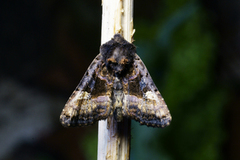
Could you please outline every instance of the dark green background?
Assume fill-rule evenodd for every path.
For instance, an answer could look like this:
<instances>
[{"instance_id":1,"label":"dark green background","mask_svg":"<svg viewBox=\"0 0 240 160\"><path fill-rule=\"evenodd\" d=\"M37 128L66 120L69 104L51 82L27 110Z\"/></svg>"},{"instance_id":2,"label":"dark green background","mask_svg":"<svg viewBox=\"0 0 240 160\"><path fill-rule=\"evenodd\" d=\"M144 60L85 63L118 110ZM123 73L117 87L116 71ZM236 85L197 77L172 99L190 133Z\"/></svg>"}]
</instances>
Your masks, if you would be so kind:
<instances>
[{"instance_id":1,"label":"dark green background","mask_svg":"<svg viewBox=\"0 0 240 160\"><path fill-rule=\"evenodd\" d=\"M154 81L165 100L171 112L173 119L171 125L165 129L149 128L132 121L132 133L131 160L217 160L222 159L233 160L240 159L239 145L240 141L239 119L240 63L240 44L239 37L240 7L238 2L233 0L228 1L218 0L207 1L185 0L147 0L134 0L134 27L136 31L134 37L138 53L147 67ZM0 66L1 78L13 80L26 88L31 88L40 92L51 101L60 100L59 104L51 108L51 119L52 127L42 131L42 135L34 139L30 136L26 139L21 139L18 144L9 148L7 154L0 158L12 160L34 159L49 160L55 159L72 160L78 159L95 160L97 155L97 124L90 127L67 129L63 128L58 121L59 116L64 104L80 80L92 60L99 53L101 30L101 1L93 0L89 1L79 0L35 0L5 1L0 4L0 41ZM0 129L7 124L0 119ZM1 105L2 108L12 106ZM4 96L1 101L7 100Z\"/></svg>"}]
</instances>

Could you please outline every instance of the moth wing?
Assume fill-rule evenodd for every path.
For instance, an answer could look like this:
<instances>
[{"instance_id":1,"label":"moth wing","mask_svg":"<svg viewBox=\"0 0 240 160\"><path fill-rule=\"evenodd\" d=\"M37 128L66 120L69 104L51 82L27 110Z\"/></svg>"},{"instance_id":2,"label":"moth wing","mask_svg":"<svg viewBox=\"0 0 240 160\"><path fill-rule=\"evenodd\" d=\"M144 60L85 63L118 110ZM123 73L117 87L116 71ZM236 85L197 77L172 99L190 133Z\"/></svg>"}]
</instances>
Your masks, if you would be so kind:
<instances>
[{"instance_id":1,"label":"moth wing","mask_svg":"<svg viewBox=\"0 0 240 160\"><path fill-rule=\"evenodd\" d=\"M60 121L63 126L67 127L82 126L91 125L99 120L106 119L110 115L111 111L111 102L112 104L111 97L111 90L106 83L111 83L111 81L107 76L107 71L103 61L102 60L102 55L100 54L96 56L96 57L90 65L88 69L84 75L82 79L74 91L65 105L60 116Z\"/></svg>"},{"instance_id":2,"label":"moth wing","mask_svg":"<svg viewBox=\"0 0 240 160\"><path fill-rule=\"evenodd\" d=\"M172 119L172 118L165 102L153 81L147 69L142 61L138 55L136 54L134 61L134 67L130 74L127 78L127 85L125 85L124 94L124 98L123 115L131 118L137 120L140 124L155 127L159 127L163 128L169 125Z\"/></svg>"}]
</instances>

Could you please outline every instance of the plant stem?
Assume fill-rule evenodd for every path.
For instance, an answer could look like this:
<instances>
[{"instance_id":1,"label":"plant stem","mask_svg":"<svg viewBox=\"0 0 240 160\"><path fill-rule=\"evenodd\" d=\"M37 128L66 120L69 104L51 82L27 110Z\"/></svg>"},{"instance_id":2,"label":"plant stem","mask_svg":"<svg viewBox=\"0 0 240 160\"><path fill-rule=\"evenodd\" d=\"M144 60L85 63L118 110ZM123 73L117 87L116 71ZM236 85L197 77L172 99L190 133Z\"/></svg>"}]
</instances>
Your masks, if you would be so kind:
<instances>
[{"instance_id":1,"label":"plant stem","mask_svg":"<svg viewBox=\"0 0 240 160\"><path fill-rule=\"evenodd\" d=\"M113 117L109 117L108 119L103 121L99 121L98 126L98 160L129 160L130 153L131 127L131 120L124 118L122 122L116 122ZM114 34L118 33L122 34L127 41L132 42L132 37L134 33L133 26L133 0L102 0L102 6L103 10L102 17L102 33L101 42L102 44L108 41L112 38Z\"/></svg>"}]
</instances>

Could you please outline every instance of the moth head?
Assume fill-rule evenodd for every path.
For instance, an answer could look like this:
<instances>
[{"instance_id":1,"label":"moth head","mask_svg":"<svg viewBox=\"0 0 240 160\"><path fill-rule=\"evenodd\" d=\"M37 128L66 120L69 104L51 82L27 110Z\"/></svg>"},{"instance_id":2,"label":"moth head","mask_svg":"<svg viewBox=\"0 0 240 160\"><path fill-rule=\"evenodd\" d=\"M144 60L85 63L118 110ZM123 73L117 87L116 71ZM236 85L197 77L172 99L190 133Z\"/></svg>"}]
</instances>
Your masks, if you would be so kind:
<instances>
[{"instance_id":1,"label":"moth head","mask_svg":"<svg viewBox=\"0 0 240 160\"><path fill-rule=\"evenodd\" d=\"M103 56L105 63L108 69L114 73L112 74L118 75L122 75L126 73L131 66L133 66L133 61L136 51L136 50L135 46L124 39L120 34L116 34L110 41L106 43L101 46L100 51Z\"/></svg>"},{"instance_id":2,"label":"moth head","mask_svg":"<svg viewBox=\"0 0 240 160\"><path fill-rule=\"evenodd\" d=\"M114 72L114 74L118 74L119 75L123 73L123 72L129 68L132 62L132 60L127 54L123 53L127 51L126 50L122 48L117 47L117 48L114 49L111 56L109 56L106 60L106 64L108 68Z\"/></svg>"}]
</instances>

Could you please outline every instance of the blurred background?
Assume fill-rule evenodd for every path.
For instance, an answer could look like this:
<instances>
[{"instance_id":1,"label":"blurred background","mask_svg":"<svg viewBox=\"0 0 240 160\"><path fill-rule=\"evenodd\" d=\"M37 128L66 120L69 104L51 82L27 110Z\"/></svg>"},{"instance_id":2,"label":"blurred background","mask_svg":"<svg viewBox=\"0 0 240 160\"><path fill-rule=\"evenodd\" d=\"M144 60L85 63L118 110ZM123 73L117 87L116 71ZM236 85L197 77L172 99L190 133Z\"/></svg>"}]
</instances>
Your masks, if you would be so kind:
<instances>
[{"instance_id":1,"label":"blurred background","mask_svg":"<svg viewBox=\"0 0 240 160\"><path fill-rule=\"evenodd\" d=\"M149 128L132 121L132 135L131 160L226 160L235 160L240 159L240 115L240 54L240 3L236 0L198 0L134 0L134 27L136 31L134 38L138 53L144 62L170 109L173 119L171 125L165 129ZM86 1L82 0L2 0L0 7L0 160L96 160L97 154L97 124L89 127L66 129L60 125L59 116L65 103L79 82L90 63L99 52L101 27L101 0Z\"/></svg>"}]
</instances>

